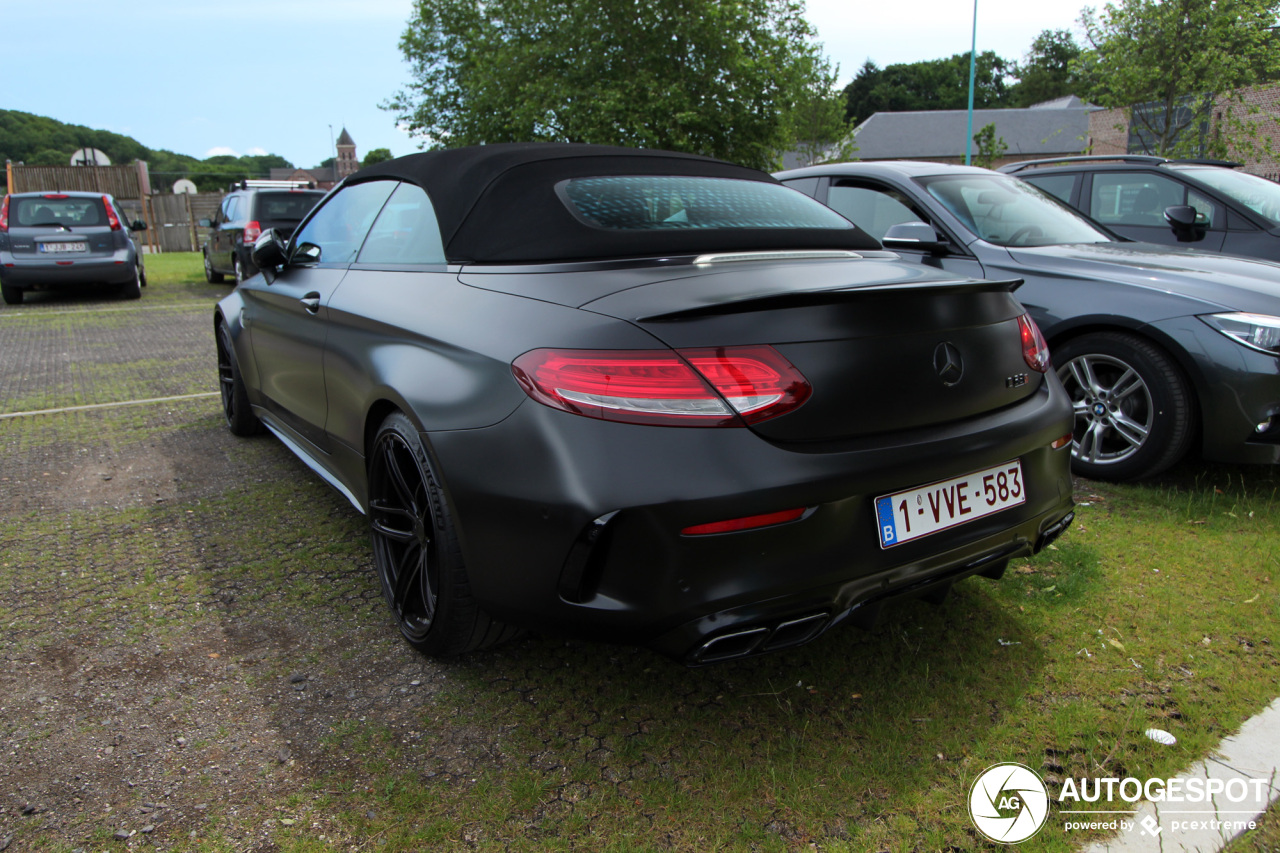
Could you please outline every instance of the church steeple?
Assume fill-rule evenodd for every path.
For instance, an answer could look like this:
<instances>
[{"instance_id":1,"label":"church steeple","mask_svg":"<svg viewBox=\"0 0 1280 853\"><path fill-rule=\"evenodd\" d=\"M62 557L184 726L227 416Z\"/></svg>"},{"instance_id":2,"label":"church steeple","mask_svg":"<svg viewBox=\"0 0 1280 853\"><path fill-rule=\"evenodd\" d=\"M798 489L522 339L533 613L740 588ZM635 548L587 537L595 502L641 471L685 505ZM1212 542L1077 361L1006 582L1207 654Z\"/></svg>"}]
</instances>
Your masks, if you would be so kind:
<instances>
[{"instance_id":1,"label":"church steeple","mask_svg":"<svg viewBox=\"0 0 1280 853\"><path fill-rule=\"evenodd\" d=\"M336 142L337 158L335 165L335 178L341 180L358 170L359 162L356 156L356 146L354 141L344 126Z\"/></svg>"}]
</instances>

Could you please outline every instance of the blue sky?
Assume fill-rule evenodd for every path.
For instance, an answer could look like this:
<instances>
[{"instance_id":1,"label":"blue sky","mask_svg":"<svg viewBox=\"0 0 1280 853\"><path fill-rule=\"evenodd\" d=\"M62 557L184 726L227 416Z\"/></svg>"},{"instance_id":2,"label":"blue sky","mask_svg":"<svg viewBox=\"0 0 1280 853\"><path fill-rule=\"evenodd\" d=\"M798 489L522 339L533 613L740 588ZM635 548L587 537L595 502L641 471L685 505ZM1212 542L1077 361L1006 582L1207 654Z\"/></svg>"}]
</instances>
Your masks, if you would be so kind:
<instances>
[{"instance_id":1,"label":"blue sky","mask_svg":"<svg viewBox=\"0 0 1280 853\"><path fill-rule=\"evenodd\" d=\"M132 0L127 4L68 0L53 7L30 0L3 0L5 77L0 93L0 106L130 135L146 145L200 157L218 153L276 153L305 168L332 155L331 140L345 125L362 155L373 148L387 147L397 156L417 150L417 143L395 127L394 115L377 107L409 80L397 43L410 13L411 0L218 0ZM951 0L905 0L899 3L809 0L807 15L846 83L867 58L880 65L937 58L969 50L973 4ZM1074 28L1083 4L1078 0L981 0L978 15L978 48L1018 60L1042 29Z\"/></svg>"}]
</instances>

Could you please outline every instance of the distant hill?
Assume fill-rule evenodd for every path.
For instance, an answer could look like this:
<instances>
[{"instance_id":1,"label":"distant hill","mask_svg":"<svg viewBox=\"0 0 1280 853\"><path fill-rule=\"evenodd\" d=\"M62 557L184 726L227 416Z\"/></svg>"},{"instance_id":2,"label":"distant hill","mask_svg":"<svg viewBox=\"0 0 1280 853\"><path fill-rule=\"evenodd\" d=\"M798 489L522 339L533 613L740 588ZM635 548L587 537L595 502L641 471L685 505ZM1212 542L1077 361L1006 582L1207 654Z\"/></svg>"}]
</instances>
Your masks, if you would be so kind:
<instances>
[{"instance_id":1,"label":"distant hill","mask_svg":"<svg viewBox=\"0 0 1280 853\"><path fill-rule=\"evenodd\" d=\"M204 160L165 150L151 149L129 136L61 122L51 118L18 111L0 109L0 161L9 160L35 165L67 165L76 149L87 147L97 148L107 154L113 163L120 164L141 160L147 161L153 187L158 191L168 191L176 180L186 177L193 181L202 192L225 188L231 181L256 177L268 177L271 168L295 168L288 160L277 155L247 156L214 156Z\"/></svg>"}]
</instances>

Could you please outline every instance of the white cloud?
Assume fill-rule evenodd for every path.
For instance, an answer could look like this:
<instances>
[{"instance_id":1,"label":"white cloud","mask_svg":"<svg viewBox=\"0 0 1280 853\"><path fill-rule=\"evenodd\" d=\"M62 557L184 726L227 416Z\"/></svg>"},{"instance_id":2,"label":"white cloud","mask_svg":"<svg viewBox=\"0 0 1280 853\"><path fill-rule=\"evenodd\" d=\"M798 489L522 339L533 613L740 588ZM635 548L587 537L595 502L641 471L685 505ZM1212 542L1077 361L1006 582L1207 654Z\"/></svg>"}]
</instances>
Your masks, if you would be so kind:
<instances>
[{"instance_id":1,"label":"white cloud","mask_svg":"<svg viewBox=\"0 0 1280 853\"><path fill-rule=\"evenodd\" d=\"M226 146L216 146L206 151L204 156L207 158L215 156L231 156L235 157L240 155L233 149Z\"/></svg>"},{"instance_id":2,"label":"white cloud","mask_svg":"<svg viewBox=\"0 0 1280 853\"><path fill-rule=\"evenodd\" d=\"M251 156L264 156L270 153L258 145L250 148L246 151L246 155Z\"/></svg>"}]
</instances>

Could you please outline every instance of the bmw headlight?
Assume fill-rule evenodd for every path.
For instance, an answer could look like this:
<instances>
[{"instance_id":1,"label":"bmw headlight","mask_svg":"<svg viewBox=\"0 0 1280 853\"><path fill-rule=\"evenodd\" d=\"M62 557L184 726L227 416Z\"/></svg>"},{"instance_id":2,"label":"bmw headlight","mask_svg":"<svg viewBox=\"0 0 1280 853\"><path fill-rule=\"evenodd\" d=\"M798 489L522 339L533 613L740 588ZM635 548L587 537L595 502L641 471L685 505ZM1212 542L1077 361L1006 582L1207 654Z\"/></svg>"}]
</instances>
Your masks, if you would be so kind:
<instances>
[{"instance_id":1,"label":"bmw headlight","mask_svg":"<svg viewBox=\"0 0 1280 853\"><path fill-rule=\"evenodd\" d=\"M1280 355L1280 317L1248 313L1239 312L1200 316L1201 320L1231 338L1248 347L1273 355Z\"/></svg>"}]
</instances>

